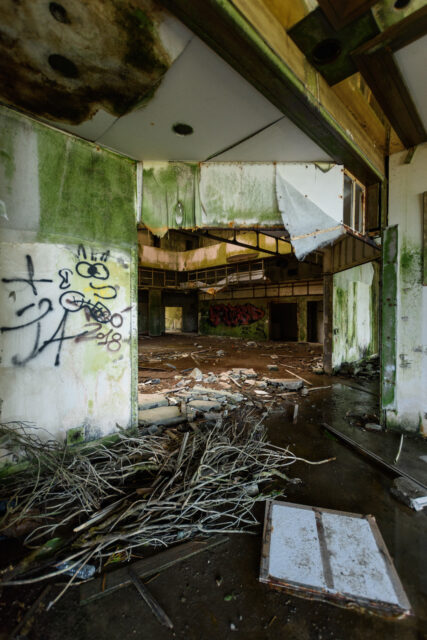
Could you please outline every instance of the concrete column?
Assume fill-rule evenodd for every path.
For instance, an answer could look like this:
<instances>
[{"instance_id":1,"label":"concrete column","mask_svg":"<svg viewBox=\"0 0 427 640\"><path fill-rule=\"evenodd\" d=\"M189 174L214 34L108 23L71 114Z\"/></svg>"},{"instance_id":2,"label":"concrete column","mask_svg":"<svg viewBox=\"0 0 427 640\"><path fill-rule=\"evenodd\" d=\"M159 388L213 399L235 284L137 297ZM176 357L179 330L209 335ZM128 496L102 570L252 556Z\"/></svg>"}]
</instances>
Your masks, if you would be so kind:
<instances>
[{"instance_id":1,"label":"concrete column","mask_svg":"<svg viewBox=\"0 0 427 640\"><path fill-rule=\"evenodd\" d=\"M324 324L324 342L323 365L325 373L332 374L332 361L333 339L333 274L329 273L325 273L324 276L323 312Z\"/></svg>"},{"instance_id":2,"label":"concrete column","mask_svg":"<svg viewBox=\"0 0 427 640\"><path fill-rule=\"evenodd\" d=\"M298 342L307 342L307 299L303 298L298 300L297 318L298 326Z\"/></svg>"}]
</instances>

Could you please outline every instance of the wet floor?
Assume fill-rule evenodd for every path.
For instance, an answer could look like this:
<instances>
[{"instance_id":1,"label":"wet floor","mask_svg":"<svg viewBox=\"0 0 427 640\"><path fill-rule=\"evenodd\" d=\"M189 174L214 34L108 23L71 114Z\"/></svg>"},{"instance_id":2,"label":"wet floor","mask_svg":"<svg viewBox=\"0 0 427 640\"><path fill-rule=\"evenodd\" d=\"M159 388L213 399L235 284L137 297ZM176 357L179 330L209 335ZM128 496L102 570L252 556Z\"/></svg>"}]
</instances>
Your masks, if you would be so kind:
<instances>
[{"instance_id":1,"label":"wet floor","mask_svg":"<svg viewBox=\"0 0 427 640\"><path fill-rule=\"evenodd\" d=\"M252 640L284 638L299 640L330 639L340 640L379 639L420 640L427 635L427 589L426 552L427 513L413 511L396 501L389 493L393 478L370 463L322 429L321 423L325 421L338 428L354 430L345 414L363 409L364 413L375 413L378 409L375 388L369 394L346 385L360 386L352 381L344 381L345 385L313 392L301 399L297 424L291 422L292 406L284 406L268 418L269 437L276 445L289 446L299 456L312 460L335 457L335 461L319 466L311 466L298 462L288 469L289 476L302 478L302 484L286 484L282 496L287 501L358 513L374 515L414 611L415 616L401 621L391 621L317 602L313 602L272 590L258 581L261 540L261 527L256 535L232 535L224 546L201 554L160 574L148 586L174 623L173 633L159 625L134 589L129 587L81 608L78 602L78 588L69 591L52 610L38 615L27 637L36 640L105 640L123 638L158 640L175 637L187 640L221 640L225 638ZM395 443L386 435L359 431L366 444L375 441L394 452ZM33 601L42 587L38 585L30 590L14 589L16 600ZM263 518L263 505L259 504L256 512L261 522Z\"/></svg>"}]
</instances>

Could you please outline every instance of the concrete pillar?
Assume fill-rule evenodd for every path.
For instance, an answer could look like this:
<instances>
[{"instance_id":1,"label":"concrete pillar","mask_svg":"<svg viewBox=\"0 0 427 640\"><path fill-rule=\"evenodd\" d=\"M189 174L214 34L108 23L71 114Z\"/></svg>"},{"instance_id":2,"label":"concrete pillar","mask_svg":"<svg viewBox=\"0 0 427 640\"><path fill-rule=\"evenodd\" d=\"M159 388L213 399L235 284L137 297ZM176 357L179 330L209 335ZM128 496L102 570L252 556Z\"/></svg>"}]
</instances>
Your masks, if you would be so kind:
<instances>
[{"instance_id":1,"label":"concrete pillar","mask_svg":"<svg viewBox=\"0 0 427 640\"><path fill-rule=\"evenodd\" d=\"M307 342L307 299L303 298L298 300L297 318L298 326L298 342Z\"/></svg>"},{"instance_id":2,"label":"concrete pillar","mask_svg":"<svg viewBox=\"0 0 427 640\"><path fill-rule=\"evenodd\" d=\"M162 293L160 289L149 289L148 314L149 336L161 336L164 331L164 324L165 320L164 315L164 307L162 301Z\"/></svg>"}]
</instances>

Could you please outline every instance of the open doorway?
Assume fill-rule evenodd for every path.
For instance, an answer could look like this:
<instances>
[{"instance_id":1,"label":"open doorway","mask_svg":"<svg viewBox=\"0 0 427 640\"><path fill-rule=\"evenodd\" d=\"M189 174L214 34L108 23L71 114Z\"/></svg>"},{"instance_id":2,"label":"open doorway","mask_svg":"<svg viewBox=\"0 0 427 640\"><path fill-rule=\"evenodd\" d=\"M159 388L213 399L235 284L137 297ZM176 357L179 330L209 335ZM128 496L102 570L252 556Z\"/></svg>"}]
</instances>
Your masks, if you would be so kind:
<instances>
[{"instance_id":1,"label":"open doorway","mask_svg":"<svg viewBox=\"0 0 427 640\"><path fill-rule=\"evenodd\" d=\"M183 308L178 306L173 307L171 306L165 306L165 333L181 333L183 325Z\"/></svg>"},{"instance_id":2,"label":"open doorway","mask_svg":"<svg viewBox=\"0 0 427 640\"><path fill-rule=\"evenodd\" d=\"M271 340L292 341L298 341L297 303L271 303L270 312L271 316L270 333Z\"/></svg>"},{"instance_id":3,"label":"open doorway","mask_svg":"<svg viewBox=\"0 0 427 640\"><path fill-rule=\"evenodd\" d=\"M323 343L323 302L319 301L308 301L307 306L307 341L313 343Z\"/></svg>"}]
</instances>

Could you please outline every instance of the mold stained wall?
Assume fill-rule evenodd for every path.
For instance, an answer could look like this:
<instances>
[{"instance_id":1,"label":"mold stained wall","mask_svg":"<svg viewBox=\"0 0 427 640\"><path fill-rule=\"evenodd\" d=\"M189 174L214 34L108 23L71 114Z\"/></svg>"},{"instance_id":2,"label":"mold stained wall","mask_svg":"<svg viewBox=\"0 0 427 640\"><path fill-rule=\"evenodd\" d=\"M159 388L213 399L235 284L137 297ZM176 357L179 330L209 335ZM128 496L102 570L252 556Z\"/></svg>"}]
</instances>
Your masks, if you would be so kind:
<instances>
[{"instance_id":1,"label":"mold stained wall","mask_svg":"<svg viewBox=\"0 0 427 640\"><path fill-rule=\"evenodd\" d=\"M379 265L373 261L335 274L333 278L333 337L332 366L335 371L344 363L355 362L378 353L378 303L379 281Z\"/></svg>"},{"instance_id":2,"label":"mold stained wall","mask_svg":"<svg viewBox=\"0 0 427 640\"><path fill-rule=\"evenodd\" d=\"M405 164L406 152L395 154L390 157L389 191L389 226L398 225L397 306L396 337L396 373L395 408L386 411L386 422L388 427L427 434L427 286L422 285L423 229L423 192L427 191L426 167L427 163L427 143L418 146L410 164Z\"/></svg>"},{"instance_id":3,"label":"mold stained wall","mask_svg":"<svg viewBox=\"0 0 427 640\"><path fill-rule=\"evenodd\" d=\"M136 310L137 239L136 224L136 166L135 162L43 125L6 108L0 108L0 355L1 421L27 421L58 438L65 437L69 429L75 429L86 439L93 439L114 432L117 423L125 428L136 421L136 369L137 347Z\"/></svg>"}]
</instances>

